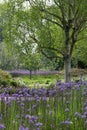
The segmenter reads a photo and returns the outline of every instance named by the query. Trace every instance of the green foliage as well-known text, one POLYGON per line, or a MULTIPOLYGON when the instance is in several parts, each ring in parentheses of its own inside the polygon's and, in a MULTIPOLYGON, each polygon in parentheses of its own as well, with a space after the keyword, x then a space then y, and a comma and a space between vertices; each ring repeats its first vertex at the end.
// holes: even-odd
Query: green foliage
POLYGON ((47 57, 53 62, 57 61, 53 59, 56 58, 56 59, 60 58, 58 57, 63 58, 65 66, 66 81, 70 80, 69 73, 70 64, 72 53, 74 49, 74 47, 79 38, 81 31, 85 29, 87 20, 87 12, 86 7, 87 9, 86 0, 81 1, 81 0, 68 1, 66 0, 57 0, 50 2, 45 1, 41 0, 32 1, 28 1, 22 0, 24 1, 16 0, 8 0, 3 7, 4 7, 6 7, 4 11, 4 8, 2 10, 2 17, 4 21, 3 28, 3 33, 5 38, 5 42, 8 44, 12 45, 15 49, 17 48, 18 53, 20 53, 21 58, 21 62, 23 58, 23 54, 28 56, 24 56, 25 61, 23 60, 25 66, 30 69, 30 70, 36 66, 32 66, 38 63, 35 61, 36 57, 32 56, 31 45, 33 45, 37 44, 37 46, 36 50, 40 53, 40 52, 47 57), (25 3, 26 3, 27 7, 23 8, 25 3), (37 63, 35 64, 32 61, 32 59, 37 63))
POLYGON ((85 31, 83 30, 80 35, 79 37, 79 41, 77 42, 74 49, 73 54, 72 60, 74 60, 73 63, 74 64, 76 64, 75 68, 76 66, 79 67, 78 64, 79 61, 82 62, 85 68, 87 67, 87 35, 86 37, 87 33, 87 28, 85 31), (84 39, 83 40, 83 38, 84 38, 84 39))
POLYGON ((2 86, 2 85, 6 87, 7 86, 9 86, 12 79, 11 75, 7 72, 2 70, 0 70, 0 86, 2 86))
POLYGON ((18 56, 19 56, 11 46, 10 48, 4 43, 0 43, 0 68, 4 70, 8 70, 15 69, 17 68, 19 64, 18 59, 19 59, 18 56))
POLYGON ((15 78, 16 81, 20 81, 19 80, 24 83, 24 84, 30 88, 35 87, 35 88, 44 87, 44 85, 47 89, 49 86, 49 88, 54 85, 55 85, 55 84, 57 80, 57 75, 53 74, 55 75, 33 75, 31 80, 29 77, 30 76, 21 76, 17 78, 15 78))
MULTIPOLYGON (((23 81, 21 79, 17 79, 13 78, 12 77, 7 71, 1 70, 0 71, 0 88, 4 88, 2 87, 6 88, 4 87, 13 88, 14 88, 14 92, 15 91, 17 90, 15 90, 16 88, 20 88, 24 86, 25 85, 23 81)), ((1 89, 0 91, 1 93, 1 89)))

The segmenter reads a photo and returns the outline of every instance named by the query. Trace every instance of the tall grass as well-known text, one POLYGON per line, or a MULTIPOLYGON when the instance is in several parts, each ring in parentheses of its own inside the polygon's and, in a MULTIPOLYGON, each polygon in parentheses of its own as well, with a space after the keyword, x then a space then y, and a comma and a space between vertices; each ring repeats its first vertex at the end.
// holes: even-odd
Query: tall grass
POLYGON ((1 98, 0 105, 0 126, 1 130, 3 129, 8 130, 87 130, 87 82, 85 81, 79 80, 78 83, 71 82, 69 83, 61 83, 61 81, 58 81, 54 87, 49 89, 43 88, 36 89, 34 88, 29 90, 29 89, 25 87, 19 91, 15 94, 9 95, 10 94, 6 91, 0 95, 0 100, 1 98))

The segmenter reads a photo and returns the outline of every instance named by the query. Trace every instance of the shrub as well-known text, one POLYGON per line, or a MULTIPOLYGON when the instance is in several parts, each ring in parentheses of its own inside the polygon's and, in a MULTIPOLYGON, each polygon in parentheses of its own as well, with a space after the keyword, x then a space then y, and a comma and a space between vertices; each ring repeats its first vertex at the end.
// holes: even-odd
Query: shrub
MULTIPOLYGON (((87 75, 87 69, 83 69, 73 68, 71 70, 71 76, 76 76, 74 77, 80 76, 87 75)), ((58 79, 61 75, 64 75, 64 70, 63 70, 58 73, 60 74, 57 74, 58 79), (59 76, 59 77, 58 78, 58 76, 59 76)))
POLYGON ((71 71, 71 75, 74 76, 80 76, 87 75, 87 70, 85 69, 81 69, 73 68, 71 71))
POLYGON ((2 70, 0 70, 0 86, 8 87, 6 86, 10 87, 8 86, 21 87, 24 85, 26 85, 20 80, 22 79, 18 79, 12 78, 11 74, 9 72, 2 70))
POLYGON ((21 80, 23 79, 20 78, 13 78, 12 82, 11 80, 11 85, 17 87, 22 87, 27 85, 21 80))
POLYGON ((12 78, 11 74, 10 74, 6 71, 0 69, 0 94, 4 92, 5 93, 9 93, 10 94, 18 92, 17 91, 25 86, 21 81, 14 78, 12 78))
POLYGON ((46 82, 46 84, 49 84, 50 82, 49 78, 46 82))
POLYGON ((18 85, 18 84, 16 80, 13 80, 10 82, 11 86, 15 86, 16 88, 18 85))
POLYGON ((0 86, 5 86, 5 87, 10 85, 10 83, 12 79, 11 75, 6 71, 2 70, 0 70, 0 86))

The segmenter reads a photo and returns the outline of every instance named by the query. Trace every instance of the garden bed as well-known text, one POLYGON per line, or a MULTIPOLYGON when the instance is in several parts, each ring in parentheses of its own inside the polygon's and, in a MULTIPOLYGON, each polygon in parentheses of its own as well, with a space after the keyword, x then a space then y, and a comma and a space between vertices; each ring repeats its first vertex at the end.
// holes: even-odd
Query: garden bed
POLYGON ((78 82, 78 83, 73 82, 69 83, 64 83, 60 81, 58 81, 54 87, 49 89, 44 88, 40 88, 36 89, 35 88, 29 89, 26 87, 25 87, 21 89, 16 93, 12 94, 10 98, 9 92, 8 94, 7 91, 6 91, 0 95, 1 99, 0 103, 1 117, 2 115, 1 121, 1 125, 7 130, 53 130, 80 130, 86 130, 87 126, 86 124, 87 114, 87 81, 82 81, 81 78, 78 82))

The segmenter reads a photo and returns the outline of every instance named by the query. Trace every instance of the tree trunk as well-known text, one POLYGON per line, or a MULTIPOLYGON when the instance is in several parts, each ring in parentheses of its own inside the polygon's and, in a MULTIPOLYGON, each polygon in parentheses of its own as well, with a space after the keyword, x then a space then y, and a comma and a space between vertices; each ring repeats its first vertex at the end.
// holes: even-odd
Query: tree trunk
POLYGON ((70 49, 71 47, 69 34, 70 34, 69 30, 70 32, 70 28, 71 27, 67 26, 65 28, 65 49, 64 60, 64 64, 65 78, 65 82, 69 82, 71 79, 71 54, 70 49))
POLYGON ((64 65, 65 77, 65 82, 67 82, 71 81, 71 58, 72 57, 69 56, 65 57, 64 61, 64 65))
POLYGON ((30 70, 30 79, 32 79, 32 70, 30 70))

